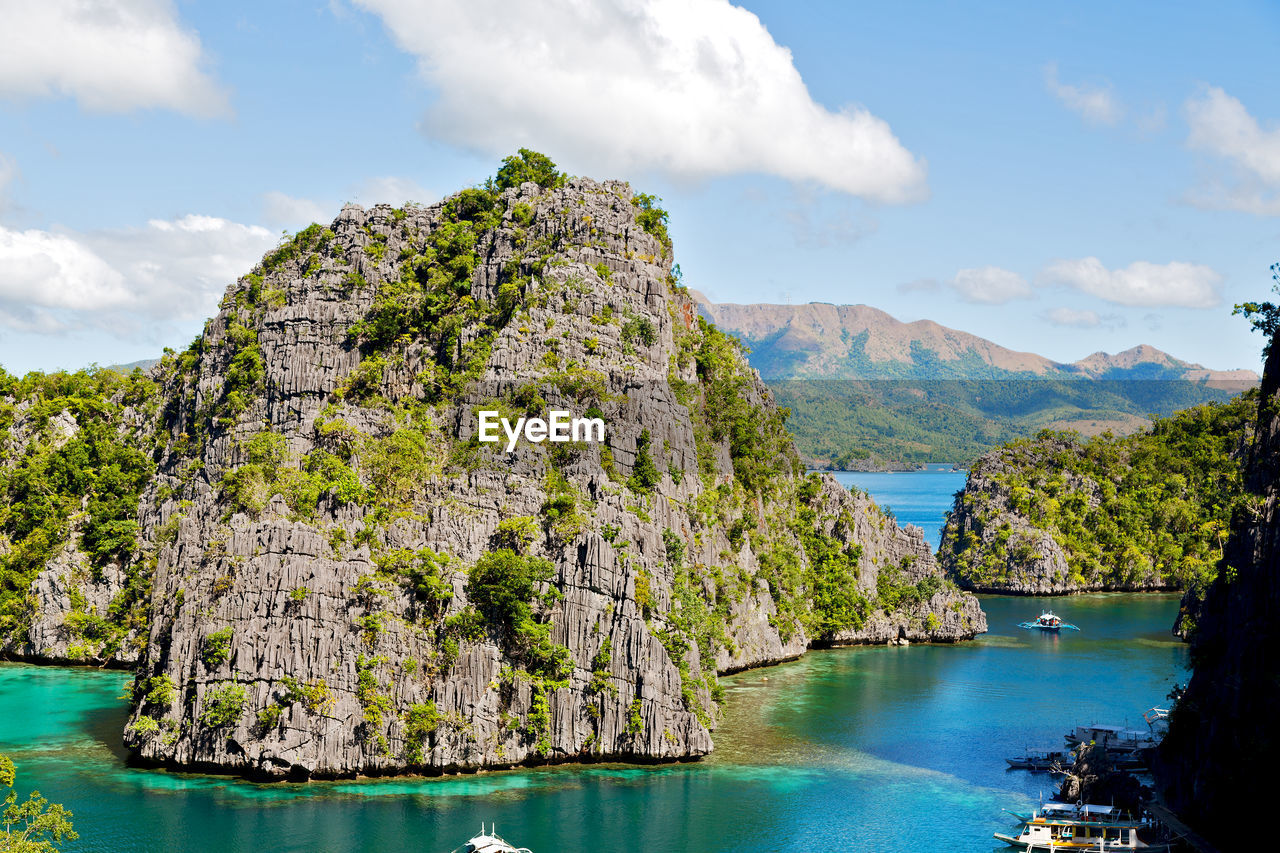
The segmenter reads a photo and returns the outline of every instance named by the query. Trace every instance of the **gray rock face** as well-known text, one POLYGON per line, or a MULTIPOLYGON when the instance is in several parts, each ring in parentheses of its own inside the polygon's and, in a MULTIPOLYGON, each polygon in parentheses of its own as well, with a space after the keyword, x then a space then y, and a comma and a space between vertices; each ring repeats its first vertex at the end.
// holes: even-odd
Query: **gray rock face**
POLYGON ((1152 770, 1168 806, 1221 850, 1245 850, 1255 843, 1249 822, 1239 820, 1241 815, 1266 813, 1273 799, 1266 785, 1259 785, 1280 758, 1271 711, 1280 699, 1280 634, 1275 617, 1280 610, 1280 345, 1273 334, 1262 382, 1254 444, 1245 468, 1248 502, 1235 514, 1219 574, 1206 593, 1192 640, 1193 675, 1172 711, 1168 733, 1157 750, 1152 770))
POLYGON ((1280 632, 1275 625, 1280 607, 1280 487, 1280 346, 1273 335, 1261 386, 1254 445, 1244 469, 1248 501, 1235 515, 1222 557, 1221 571, 1205 593, 1192 643, 1193 675, 1170 715, 1169 732, 1156 752, 1153 770, 1168 806, 1221 850, 1241 850, 1254 843, 1250 826, 1240 816, 1266 812, 1271 806, 1270 790, 1259 783, 1280 758, 1271 711, 1280 699, 1280 632))
POLYGON ((976 600, 944 583, 919 529, 901 530, 866 497, 853 497, 828 475, 806 481, 768 391, 727 341, 700 325, 693 302, 671 277, 670 248, 639 224, 628 184, 574 179, 558 190, 527 184, 496 197, 494 228, 469 228, 459 216, 467 194, 428 208, 346 207, 328 230, 293 241, 233 286, 194 350, 159 367, 166 386, 159 471, 139 510, 145 540, 156 548, 150 636, 139 667, 127 742, 144 761, 275 778, 451 771, 536 762, 612 758, 652 761, 697 757, 712 750, 715 674, 796 657, 812 644, 960 640, 986 629, 976 600), (477 565, 495 557, 551 567, 534 585, 526 628, 566 651, 561 678, 534 664, 529 637, 487 615, 478 627, 477 565), (502 446, 476 441, 479 409, 497 409, 510 417, 595 408, 607 420, 606 441, 502 446), (924 597, 885 612, 876 590, 881 573, 890 570, 924 597), (464 262, 474 236, 474 261, 460 282, 447 280, 464 262), (823 595, 848 605, 834 616, 823 595), (411 331, 386 338, 395 322, 411 331))

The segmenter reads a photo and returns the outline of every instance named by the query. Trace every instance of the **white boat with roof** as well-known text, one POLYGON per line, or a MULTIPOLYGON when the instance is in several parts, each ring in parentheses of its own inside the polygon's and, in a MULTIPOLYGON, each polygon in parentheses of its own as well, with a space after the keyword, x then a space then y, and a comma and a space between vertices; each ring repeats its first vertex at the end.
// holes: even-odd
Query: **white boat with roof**
POLYGON ((1114 725, 1094 725, 1077 726, 1065 735, 1064 739, 1069 747, 1073 749, 1082 744, 1092 743, 1116 755, 1132 754, 1157 747, 1164 735, 1165 727, 1160 725, 1150 725, 1147 730, 1135 729, 1114 725))
POLYGON ((497 835, 495 825, 491 824, 487 832, 482 822, 480 833, 467 841, 465 845, 455 849, 452 853, 533 853, 527 848, 515 847, 497 835))
POLYGON ((1018 623, 1019 627, 1027 629, 1038 629, 1049 632, 1058 632, 1064 629, 1080 631, 1079 627, 1065 622, 1057 615, 1050 611, 1046 611, 1034 620, 1018 623))
POLYGON ((1167 842, 1155 840, 1159 826, 1148 819, 1133 820, 1115 806, 1075 803, 1048 802, 1044 804, 1021 823, 1012 833, 994 833, 995 838, 1015 848, 1026 851, 1144 851, 1148 853, 1168 853, 1170 846, 1167 842))

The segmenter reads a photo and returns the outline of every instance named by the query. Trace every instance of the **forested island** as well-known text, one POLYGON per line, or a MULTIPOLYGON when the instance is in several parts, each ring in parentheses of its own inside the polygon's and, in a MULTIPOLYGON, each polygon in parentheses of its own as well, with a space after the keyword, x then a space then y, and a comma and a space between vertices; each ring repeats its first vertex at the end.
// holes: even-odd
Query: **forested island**
POLYGON ((139 761, 278 779, 441 771, 565 760, 674 760, 708 753, 717 716, 717 674, 799 656, 811 645, 964 639, 986 629, 977 601, 944 579, 918 528, 903 530, 868 498, 804 470, 779 409, 732 339, 701 318, 675 274, 665 211, 626 184, 567 177, 542 155, 523 151, 505 160, 494 179, 427 207, 346 207, 328 227, 316 224, 290 237, 228 289, 219 313, 184 353, 170 352, 149 374, 102 371, 5 378, 4 535, 1 643, 11 658, 136 667, 127 741, 139 761), (513 454, 476 440, 477 411, 519 417, 560 409, 605 419, 605 443, 520 444, 513 454))
POLYGON ((1257 405, 1256 390, 1225 403, 1197 406, 1155 421, 1149 429, 1123 437, 1106 434, 1086 440, 1077 433, 1045 431, 1033 438, 1015 441, 978 459, 948 516, 939 555, 950 576, 967 588, 992 592, 1047 594, 1093 590, 1185 590, 1193 601, 1215 576, 1232 515, 1244 497, 1242 467, 1250 446, 1257 405))

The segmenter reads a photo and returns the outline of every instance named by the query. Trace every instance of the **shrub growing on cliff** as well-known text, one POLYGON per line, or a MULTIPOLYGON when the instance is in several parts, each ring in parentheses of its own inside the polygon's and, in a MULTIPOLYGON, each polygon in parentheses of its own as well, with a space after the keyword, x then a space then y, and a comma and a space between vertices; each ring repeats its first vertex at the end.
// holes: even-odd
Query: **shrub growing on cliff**
POLYGON ((631 475, 627 481, 628 488, 640 494, 650 495, 656 486, 661 482, 661 475, 656 466, 650 452, 652 441, 649 430, 643 429, 637 443, 636 456, 631 475))
POLYGON ((439 727, 441 716, 434 702, 429 700, 427 702, 412 705, 404 715, 404 733, 405 743, 404 756, 410 763, 421 764, 424 760, 424 747, 429 736, 439 727))
POLYGON ((659 206, 661 199, 653 195, 642 193, 638 193, 632 196, 632 203, 638 210, 636 219, 641 228, 661 242, 665 250, 670 250, 672 243, 667 227, 669 213, 659 206))
POLYGON ((211 689, 205 695, 204 708, 200 717, 201 723, 209 728, 216 729, 235 725, 240 721, 248 702, 247 692, 245 686, 235 683, 227 683, 211 689))
POLYGON ((201 658, 207 669, 214 669, 227 661, 230 653, 230 644, 233 634, 233 629, 230 625, 206 636, 201 647, 201 658))
POLYGON ((545 559, 522 556, 507 547, 485 553, 470 570, 467 591, 471 602, 486 616, 490 624, 512 629, 533 618, 530 602, 536 594, 537 584, 547 581, 554 575, 554 565, 545 559))
POLYGON ((551 642, 551 623, 536 620, 531 604, 537 593, 537 585, 551 579, 554 573, 554 565, 545 559, 523 556, 510 549, 504 548, 485 553, 470 571, 467 590, 469 598, 490 625, 498 629, 507 652, 525 664, 529 672, 542 678, 557 681, 564 677, 570 666, 569 652, 565 647, 551 642))

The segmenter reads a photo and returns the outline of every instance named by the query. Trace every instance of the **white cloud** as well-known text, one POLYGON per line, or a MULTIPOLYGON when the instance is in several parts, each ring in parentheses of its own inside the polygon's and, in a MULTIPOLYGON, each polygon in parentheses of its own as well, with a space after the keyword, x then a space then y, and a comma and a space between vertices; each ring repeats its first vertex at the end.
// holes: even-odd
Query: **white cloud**
POLYGON ((72 96, 85 108, 96 111, 115 112, 152 107, 168 108, 203 117, 227 114, 227 96, 201 68, 202 50, 198 35, 181 27, 172 4, 166 0, 100 0, 91 3, 80 0, 0 0, 0 96, 72 96))
POLYGON ((1206 186, 1193 192, 1190 201, 1200 206, 1241 210, 1259 215, 1280 215, 1280 127, 1264 129, 1239 100, 1217 87, 1207 87, 1185 103, 1185 112, 1190 131, 1187 145, 1225 160, 1230 166, 1227 175, 1218 175, 1206 186))
POLYGON ((1124 319, 1117 314, 1099 315, 1096 311, 1088 310, 1080 310, 1064 307, 1055 307, 1043 313, 1041 317, 1052 325, 1079 328, 1094 328, 1102 326, 1113 328, 1126 326, 1124 319))
POLYGON ((950 285, 964 301, 987 304, 1003 304, 1014 300, 1030 298, 1032 294, 1032 289, 1026 280, 1018 274, 992 265, 980 268, 962 269, 956 275, 950 285))
POLYGON ((1222 277, 1209 266, 1180 262, 1161 264, 1139 261, 1121 269, 1109 270, 1095 256, 1081 259, 1055 261, 1041 272, 1037 283, 1068 287, 1116 304, 1135 306, 1164 306, 1206 308, 1220 305, 1222 277))
POLYGON ((39 230, 15 231, 0 226, 0 325, 26 331, 54 332, 96 327, 124 339, 153 339, 172 323, 212 315, 226 285, 247 271, 277 240, 267 229, 207 216, 189 215, 173 220, 152 220, 145 226, 80 234, 39 230))
POLYGON ((388 203, 399 206, 411 201, 423 205, 439 200, 439 195, 424 188, 411 178, 383 176, 366 179, 351 190, 351 200, 366 206, 382 203, 388 203))
POLYGON ((334 208, 327 209, 320 203, 310 199, 292 197, 282 192, 273 190, 263 194, 263 214, 265 221, 275 225, 297 229, 308 225, 313 222, 331 222, 338 209, 334 208))
POLYGON ((421 76, 439 92, 424 125, 433 137, 493 155, 507 154, 519 146, 531 147, 601 175, 626 175, 643 168, 689 178, 751 172, 813 183, 867 199, 895 203, 918 200, 927 194, 925 165, 901 144, 884 121, 857 104, 833 112, 812 100, 788 49, 777 44, 755 14, 722 0, 561 0, 517 4, 488 0, 354 0, 381 17, 400 47, 418 57, 421 76))
POLYGON ((1097 87, 1068 85, 1060 82, 1056 63, 1050 63, 1045 68, 1046 86, 1065 106, 1082 116, 1087 122, 1098 124, 1114 125, 1120 120, 1123 110, 1109 87, 1097 87))

